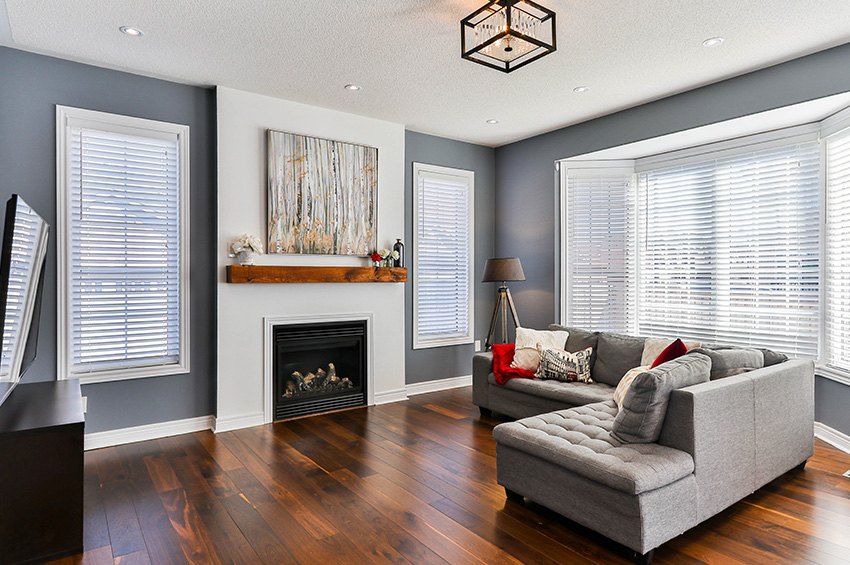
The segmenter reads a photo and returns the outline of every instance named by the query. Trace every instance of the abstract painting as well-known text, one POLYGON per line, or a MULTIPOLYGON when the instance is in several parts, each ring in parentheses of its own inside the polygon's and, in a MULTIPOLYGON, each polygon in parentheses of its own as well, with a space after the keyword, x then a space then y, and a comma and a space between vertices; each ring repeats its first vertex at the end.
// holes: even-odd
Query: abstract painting
POLYGON ((268 253, 324 254, 368 256, 375 250, 377 234, 376 208, 377 194, 377 148, 272 130, 268 130, 269 199, 268 206, 269 225, 268 236, 268 253))

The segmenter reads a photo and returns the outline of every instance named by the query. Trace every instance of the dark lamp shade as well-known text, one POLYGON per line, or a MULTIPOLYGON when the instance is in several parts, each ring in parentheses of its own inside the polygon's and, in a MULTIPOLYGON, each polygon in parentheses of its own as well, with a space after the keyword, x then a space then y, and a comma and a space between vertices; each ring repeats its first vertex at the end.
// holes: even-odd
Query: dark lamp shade
POLYGON ((526 280, 519 258, 513 257, 510 258, 491 258, 486 261, 482 282, 522 281, 526 280))

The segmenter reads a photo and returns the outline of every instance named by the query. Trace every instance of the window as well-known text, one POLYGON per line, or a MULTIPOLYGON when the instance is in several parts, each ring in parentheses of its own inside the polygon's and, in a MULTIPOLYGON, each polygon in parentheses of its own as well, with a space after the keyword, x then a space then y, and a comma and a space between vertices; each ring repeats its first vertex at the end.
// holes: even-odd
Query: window
POLYGON ((597 331, 630 332, 635 306, 634 288, 631 283, 636 273, 634 174, 633 163, 629 161, 621 164, 610 162, 596 164, 591 162, 572 162, 561 168, 563 185, 567 187, 563 210, 565 230, 562 245, 565 274, 563 292, 564 300, 564 319, 574 326, 597 331))
POLYGON ((562 162, 564 215, 563 307, 565 323, 597 329, 627 331, 651 337, 681 337, 716 343, 760 345, 802 357, 818 357, 821 319, 820 180, 821 151, 816 127, 805 126, 634 160, 635 183, 625 161, 562 162))
POLYGON ((850 129, 845 129, 825 139, 826 172, 825 255, 824 300, 826 305, 824 319, 824 342, 823 361, 830 367, 850 371, 850 129))
POLYGON ((474 172, 414 163, 414 208, 415 212, 413 261, 414 321, 413 348, 420 348, 473 343, 473 212, 474 172))
POLYGON ((712 343, 767 346, 793 355, 815 358, 818 354, 819 296, 820 150, 816 139, 800 143, 760 146, 734 151, 730 154, 681 164, 657 163, 639 175, 639 289, 638 334, 650 336, 680 336, 712 343))
POLYGON ((188 141, 189 127, 65 107, 57 107, 57 207, 59 272, 58 325, 60 378, 79 378, 86 383, 183 373, 188 372, 188 141))

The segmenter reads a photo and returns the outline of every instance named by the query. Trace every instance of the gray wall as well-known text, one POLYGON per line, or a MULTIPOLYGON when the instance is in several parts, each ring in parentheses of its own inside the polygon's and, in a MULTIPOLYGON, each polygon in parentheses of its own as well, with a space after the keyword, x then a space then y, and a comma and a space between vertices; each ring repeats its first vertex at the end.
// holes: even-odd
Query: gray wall
POLYGON ((815 420, 850 436, 850 386, 839 382, 822 377, 817 377, 815 385, 815 420))
MULTIPOLYGON (((56 226, 56 155, 55 104, 64 105, 189 125, 191 144, 191 265, 191 374, 87 385, 82 388, 88 399, 86 432, 93 432, 213 414, 215 405, 215 341, 216 319, 214 242, 216 238, 215 129, 215 96, 213 91, 134 75, 0 47, 0 198, 4 202, 13 193, 18 193, 52 226, 56 226)), ((52 379, 56 377, 56 233, 52 230, 48 254, 37 358, 22 382, 52 379)))
MULTIPOLYGON (((495 178, 495 150, 488 147, 407 131, 405 138, 406 166, 405 179, 405 236, 406 266, 410 267, 412 263, 413 215, 413 163, 416 162, 475 171, 474 247, 475 339, 485 341, 494 304, 495 294, 494 283, 479 283, 487 259, 494 256, 495 178)), ((474 345, 450 346, 416 350, 412 349, 413 329, 413 286, 410 278, 405 287, 405 304, 406 380, 408 384, 471 374, 471 362, 474 351, 474 345)))

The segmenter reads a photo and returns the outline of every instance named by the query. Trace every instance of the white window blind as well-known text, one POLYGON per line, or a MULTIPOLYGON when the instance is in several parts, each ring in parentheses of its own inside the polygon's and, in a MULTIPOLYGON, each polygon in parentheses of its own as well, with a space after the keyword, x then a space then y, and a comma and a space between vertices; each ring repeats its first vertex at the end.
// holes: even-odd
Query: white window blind
POLYGON ((757 148, 720 158, 666 167, 661 165, 640 175, 639 190, 640 223, 638 332, 642 335, 693 338, 707 342, 766 346, 795 356, 816 357, 818 353, 819 315, 819 236, 820 214, 819 185, 819 143, 813 141, 791 145, 757 148))
POLYGON ((473 173, 414 163, 414 176, 416 197, 414 243, 414 318, 415 324, 414 347, 419 348, 467 343, 471 343, 473 338, 472 276, 473 254, 473 173))
POLYGON ((850 370, 850 129, 826 138, 826 191, 825 264, 824 353, 823 360, 826 364, 841 369, 850 370))
POLYGON ((597 331, 628 332, 632 326, 635 305, 634 280, 636 269, 635 211, 633 170, 625 168, 584 168, 570 166, 565 163, 563 180, 566 184, 565 207, 565 238, 563 243, 566 279, 564 294, 565 321, 570 325, 597 331))
POLYGON ((187 352, 185 302, 187 275, 183 254, 185 248, 184 155, 187 147, 178 130, 132 129, 118 123, 113 127, 103 123, 79 124, 71 119, 66 130, 67 176, 65 199, 65 300, 65 369, 68 376, 105 380, 185 372, 187 352))
POLYGON ((36 267, 35 260, 45 256, 38 250, 45 245, 46 227, 38 228, 44 224, 29 206, 22 205, 19 199, 15 214, 15 231, 13 235, 8 288, 2 338, 2 358, 0 358, 0 380, 7 380, 18 373, 22 359, 23 351, 19 351, 18 339, 26 340, 31 320, 23 320, 27 301, 35 300, 35 288, 42 273, 35 271, 36 267))

